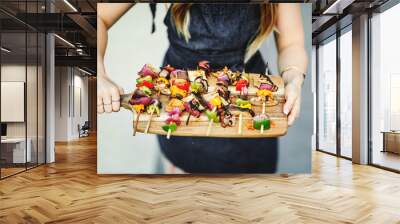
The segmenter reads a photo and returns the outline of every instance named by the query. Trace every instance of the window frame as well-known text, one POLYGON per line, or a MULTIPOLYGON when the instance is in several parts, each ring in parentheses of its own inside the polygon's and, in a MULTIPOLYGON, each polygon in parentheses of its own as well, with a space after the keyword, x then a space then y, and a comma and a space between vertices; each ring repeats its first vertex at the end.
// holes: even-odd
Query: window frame
POLYGON ((351 32, 352 28, 352 23, 349 24, 342 28, 338 30, 330 36, 320 41, 316 46, 315 56, 316 60, 316 151, 325 153, 342 158, 349 160, 353 158, 342 155, 341 144, 341 121, 340 114, 341 110, 340 105, 341 101, 340 97, 341 67, 340 62, 341 58, 340 51, 340 41, 341 43, 340 37, 346 33, 351 32), (336 152, 334 153, 328 151, 321 148, 319 142, 319 113, 321 108, 319 108, 319 99, 320 87, 319 72, 320 58, 318 50, 321 44, 325 44, 331 41, 336 41, 336 62, 335 60, 336 66, 336 152))

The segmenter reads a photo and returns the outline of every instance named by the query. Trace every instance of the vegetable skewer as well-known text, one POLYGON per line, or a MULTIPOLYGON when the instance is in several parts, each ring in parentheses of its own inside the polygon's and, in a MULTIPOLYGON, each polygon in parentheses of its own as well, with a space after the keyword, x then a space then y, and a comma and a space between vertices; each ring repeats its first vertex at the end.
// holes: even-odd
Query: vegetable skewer
MULTIPOLYGON (((250 109, 251 111, 251 105, 248 101, 244 100, 247 99, 248 90, 249 82, 249 77, 245 72, 244 69, 242 73, 236 72, 236 73, 232 78, 232 83, 235 87, 236 91, 240 92, 239 93, 239 97, 236 101, 236 106, 242 109, 250 109)), ((242 131, 243 115, 241 110, 239 113, 239 115, 238 134, 241 135, 242 131)))
POLYGON ((190 120, 191 116, 198 117, 200 117, 201 113, 205 110, 206 105, 202 105, 203 100, 202 95, 207 93, 208 91, 208 87, 209 85, 204 72, 205 71, 199 70, 196 71, 189 71, 188 73, 188 77, 190 81, 192 81, 190 85, 190 93, 191 93, 188 97, 184 99, 186 111, 189 113, 188 117, 186 121, 186 125, 188 125, 190 120))
POLYGON ((131 105, 132 110, 136 112, 136 121, 134 124, 133 135, 136 135, 138 125, 140 116, 142 112, 146 110, 147 106, 148 106, 154 102, 151 96, 153 94, 154 88, 153 80, 158 77, 158 71, 148 64, 145 64, 142 68, 138 73, 139 77, 136 80, 136 89, 128 103, 131 105))
POLYGON ((270 104, 273 99, 274 101, 272 92, 277 91, 277 87, 267 75, 260 75, 258 82, 258 86, 257 97, 256 101, 260 101, 261 99, 262 105, 262 113, 254 118, 253 121, 253 128, 260 130, 260 133, 263 134, 265 129, 266 130, 270 128, 270 124, 271 122, 269 117, 265 112, 266 103, 269 102, 270 104))
POLYGON ((250 102, 246 100, 240 99, 242 98, 237 98, 235 104, 237 105, 232 105, 234 110, 233 109, 233 113, 237 116, 239 116, 238 133, 240 136, 242 133, 243 114, 243 112, 245 112, 249 113, 251 117, 254 117, 255 115, 254 111, 252 110, 252 106, 250 102))
POLYGON ((216 90, 219 96, 224 100, 224 104, 219 112, 219 119, 222 127, 225 128, 233 125, 233 121, 234 117, 232 115, 229 110, 229 105, 231 101, 230 98, 230 92, 228 89, 229 83, 230 85, 231 81, 232 72, 225 67, 222 71, 217 72, 217 84, 216 82, 217 87, 216 90))
POLYGON ((248 74, 244 73, 246 72, 244 71, 241 73, 237 72, 236 76, 235 74, 235 78, 236 80, 231 84, 235 85, 236 89, 239 93, 240 98, 245 99, 247 98, 248 93, 249 79, 248 74))
POLYGON ((206 135, 209 136, 212 126, 214 122, 216 123, 221 121, 221 113, 223 113, 224 109, 224 107, 226 107, 229 105, 228 102, 226 102, 224 98, 218 95, 220 94, 216 93, 213 93, 215 94, 209 95, 209 101, 208 106, 209 110, 206 111, 206 114, 209 120, 209 124, 207 130, 206 135))
POLYGON ((221 101, 219 96, 214 94, 209 101, 208 106, 209 110, 206 111, 206 115, 209 120, 209 122, 206 133, 206 136, 209 136, 211 132, 212 126, 214 122, 219 122, 218 116, 217 109, 221 107, 221 101))
POLYGON ((171 96, 170 94, 171 99, 167 105, 166 110, 169 116, 166 121, 166 125, 162 126, 163 130, 167 132, 167 139, 169 139, 173 131, 175 131, 180 124, 181 124, 180 117, 185 109, 184 102, 182 101, 188 94, 190 86, 190 82, 188 80, 188 75, 186 71, 182 70, 173 70, 169 75, 170 81, 169 79, 170 86, 171 96))
POLYGON ((192 116, 198 118, 200 117, 202 112, 204 112, 207 107, 207 105, 203 102, 204 100, 200 94, 193 93, 184 99, 182 100, 185 101, 184 107, 185 105, 185 109, 188 113, 188 117, 186 121, 186 125, 188 125, 190 120, 191 115, 192 116))

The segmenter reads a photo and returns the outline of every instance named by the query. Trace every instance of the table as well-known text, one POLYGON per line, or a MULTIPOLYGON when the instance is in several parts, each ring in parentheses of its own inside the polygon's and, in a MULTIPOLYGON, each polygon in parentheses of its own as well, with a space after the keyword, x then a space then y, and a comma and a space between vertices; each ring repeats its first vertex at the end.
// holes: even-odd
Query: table
POLYGON ((6 152, 11 151, 12 153, 12 159, 11 163, 20 163, 31 162, 31 156, 32 158, 31 151, 31 145, 32 143, 30 138, 24 139, 26 138, 4 138, 6 139, 1 139, 2 151, 2 156, 4 159, 3 153, 6 152), (25 144, 26 146, 25 139, 27 143, 26 152, 25 150, 25 144), (9 148, 10 144, 14 148, 9 148))
POLYGON ((384 131, 380 132, 383 134, 383 151, 381 152, 390 152, 398 154, 400 154, 400 131, 384 131))

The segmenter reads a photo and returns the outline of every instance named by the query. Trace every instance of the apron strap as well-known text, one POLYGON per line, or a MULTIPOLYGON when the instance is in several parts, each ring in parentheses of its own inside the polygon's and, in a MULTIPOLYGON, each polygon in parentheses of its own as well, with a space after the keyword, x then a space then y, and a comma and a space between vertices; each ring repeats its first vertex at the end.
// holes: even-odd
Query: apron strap
POLYGON ((155 26, 155 22, 154 19, 155 21, 156 11, 156 3, 152 2, 151 4, 150 2, 150 7, 152 15, 152 28, 151 33, 154 33, 156 28, 155 26))

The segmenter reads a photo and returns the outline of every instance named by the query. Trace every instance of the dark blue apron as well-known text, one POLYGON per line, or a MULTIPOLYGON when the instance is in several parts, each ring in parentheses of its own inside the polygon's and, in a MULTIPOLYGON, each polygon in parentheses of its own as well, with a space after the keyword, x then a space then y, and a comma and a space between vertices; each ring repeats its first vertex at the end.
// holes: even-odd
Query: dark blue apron
MULTIPOLYGON (((213 70, 227 66, 233 70, 242 71, 244 67, 247 72, 265 73, 266 65, 258 51, 245 65, 244 60, 245 51, 249 43, 256 34, 258 29, 260 16, 260 6, 256 4, 193 4, 190 10, 190 21, 189 30, 191 37, 188 44, 176 31, 170 16, 170 9, 165 18, 164 22, 168 29, 168 36, 170 45, 165 56, 163 64, 169 64, 177 68, 186 68, 191 69, 196 68, 197 62, 201 60, 209 60, 213 70)), ((256 139, 234 138, 181 137, 173 136, 168 140, 163 136, 158 136, 160 147, 165 156, 176 166, 187 172, 194 173, 274 173, 277 165, 277 139, 273 138, 256 139)))

